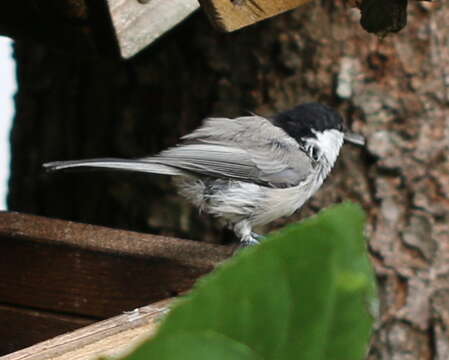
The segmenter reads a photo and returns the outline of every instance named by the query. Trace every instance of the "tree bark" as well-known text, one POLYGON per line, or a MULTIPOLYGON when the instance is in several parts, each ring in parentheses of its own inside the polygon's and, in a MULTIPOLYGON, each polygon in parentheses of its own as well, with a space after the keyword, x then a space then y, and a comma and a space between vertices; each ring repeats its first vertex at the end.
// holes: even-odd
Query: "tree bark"
POLYGON ((449 35, 446 30, 449 8, 447 3, 415 3, 410 5, 408 26, 397 35, 381 39, 366 33, 359 27, 359 11, 345 7, 344 1, 314 1, 294 11, 232 34, 220 34, 213 31, 200 12, 128 63, 54 52, 31 43, 18 42, 16 47, 19 81, 16 118, 13 133, 12 173, 9 200, 10 209, 73 220, 208 241, 222 242, 230 239, 211 218, 203 216, 176 196, 167 177, 96 173, 42 176, 41 165, 45 161, 107 156, 136 157, 153 153, 176 143, 177 139, 200 124, 201 119, 208 115, 238 116, 248 111, 268 115, 306 101, 321 101, 339 109, 353 128, 367 135, 368 145, 364 150, 345 146, 335 169, 323 188, 296 216, 265 226, 267 231, 310 215, 335 202, 349 199, 361 203, 368 214, 367 232, 371 251, 378 275, 381 298, 381 312, 369 359, 449 359, 449 164, 448 160, 449 134, 449 35))

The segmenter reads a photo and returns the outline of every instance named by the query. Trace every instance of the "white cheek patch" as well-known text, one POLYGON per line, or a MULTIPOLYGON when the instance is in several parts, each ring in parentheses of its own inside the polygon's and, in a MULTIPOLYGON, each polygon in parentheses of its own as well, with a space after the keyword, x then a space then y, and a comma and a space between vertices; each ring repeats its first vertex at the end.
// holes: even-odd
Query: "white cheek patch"
POLYGON ((326 157, 327 161, 332 164, 336 161, 343 143, 344 137, 343 133, 335 129, 327 130, 322 132, 318 131, 312 130, 316 137, 315 139, 308 139, 309 143, 313 143, 320 151, 322 155, 326 157))

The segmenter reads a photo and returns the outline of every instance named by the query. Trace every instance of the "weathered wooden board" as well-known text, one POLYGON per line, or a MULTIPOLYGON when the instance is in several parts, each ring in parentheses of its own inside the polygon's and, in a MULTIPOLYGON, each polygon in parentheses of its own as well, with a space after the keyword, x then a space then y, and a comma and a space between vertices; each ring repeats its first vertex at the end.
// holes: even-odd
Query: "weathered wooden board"
POLYGON ((88 325, 94 322, 94 319, 58 314, 32 309, 22 308, 6 305, 0 305, 0 356, 43 341, 88 325))
POLYGON ((41 343, 5 356, 0 357, 1 360, 91 360, 98 359, 99 356, 116 356, 125 354, 131 350, 145 339, 151 336, 156 329, 159 321, 164 314, 168 311, 171 300, 166 300, 161 302, 140 308, 112 318, 88 326, 70 333, 59 336, 41 343))
MULTIPOLYGON (((73 318, 102 319, 148 304, 174 296, 191 288, 196 279, 208 272, 234 252, 233 247, 223 246, 112 229, 29 215, 5 212, 0 212, 0 304, 5 304, 11 307, 25 309, 28 315, 33 311, 68 315, 63 319, 73 318)), ((29 344, 34 338, 33 332, 24 331, 22 326, 26 320, 18 323, 12 322, 12 309, 6 320, 10 327, 19 326, 9 332, 16 340, 15 334, 23 330, 22 344, 29 344)), ((68 324, 58 321, 52 334, 61 333, 68 324)), ((0 353, 3 345, 8 343, 8 331, 0 342, 0 353)), ((35 328, 39 329, 39 316, 35 316, 35 328)))
POLYGON ((230 32, 255 23, 302 5, 312 0, 199 0, 213 25, 220 30, 230 32))
POLYGON ((107 0, 110 14, 120 50, 121 55, 124 59, 131 57, 145 47, 150 44, 183 20, 197 9, 199 8, 198 0, 140 0, 107 0))

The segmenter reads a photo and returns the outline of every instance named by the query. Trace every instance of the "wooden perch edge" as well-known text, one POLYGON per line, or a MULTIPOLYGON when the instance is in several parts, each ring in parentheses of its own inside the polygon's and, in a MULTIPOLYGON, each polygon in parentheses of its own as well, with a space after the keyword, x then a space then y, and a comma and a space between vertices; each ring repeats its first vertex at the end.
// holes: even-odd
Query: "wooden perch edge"
POLYGON ((153 335, 161 318, 169 309, 170 300, 166 300, 147 306, 142 307, 107 320, 101 321, 70 333, 62 335, 8 355, 0 357, 1 360, 93 360, 101 356, 115 356, 124 355, 138 345, 144 340, 153 335))
POLYGON ((165 258, 180 264, 209 270, 232 253, 232 249, 229 247, 181 239, 114 229, 105 227, 79 223, 14 212, 0 212, 0 239, 4 237, 22 240, 31 240, 38 243, 53 245, 66 245, 88 250, 114 254, 119 254, 149 258, 165 258))

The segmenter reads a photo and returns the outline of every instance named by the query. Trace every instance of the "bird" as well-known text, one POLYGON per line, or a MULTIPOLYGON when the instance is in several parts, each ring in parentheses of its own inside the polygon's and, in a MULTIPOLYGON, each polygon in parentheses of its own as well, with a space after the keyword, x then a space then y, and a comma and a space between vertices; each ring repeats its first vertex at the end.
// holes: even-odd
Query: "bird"
POLYGON ((103 158, 67 161, 56 161, 42 164, 47 171, 57 171, 67 169, 100 168, 168 175, 173 176, 179 193, 191 202, 203 212, 218 218, 239 238, 241 247, 256 245, 265 237, 253 232, 253 227, 266 224, 282 217, 289 216, 302 207, 307 200, 317 192, 335 164, 344 141, 360 145, 364 145, 364 137, 347 129, 341 115, 331 107, 317 102, 301 104, 270 117, 253 114, 230 119, 223 117, 210 117, 205 119, 200 127, 181 138, 180 143, 153 156, 136 159, 103 158))

